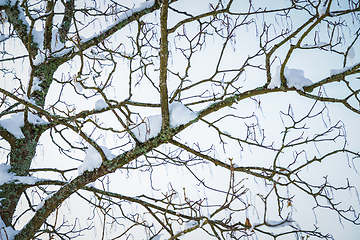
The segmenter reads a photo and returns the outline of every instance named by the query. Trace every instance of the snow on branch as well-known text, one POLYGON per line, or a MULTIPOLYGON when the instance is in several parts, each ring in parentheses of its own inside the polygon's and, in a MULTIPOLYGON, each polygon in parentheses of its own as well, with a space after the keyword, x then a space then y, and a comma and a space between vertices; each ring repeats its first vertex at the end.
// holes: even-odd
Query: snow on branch
MULTIPOLYGON (((288 87, 292 88, 293 87, 297 89, 298 90, 303 90, 304 87, 312 85, 313 83, 310 79, 306 78, 304 74, 304 71, 299 69, 291 69, 287 67, 285 67, 284 74, 285 79, 286 77, 288 87)), ((273 77, 271 82, 268 87, 269 89, 280 88, 281 84, 280 71, 281 66, 277 66, 275 76, 273 77)))
POLYGON ((18 36, 21 40, 27 49, 29 53, 30 57, 35 57, 37 54, 39 45, 38 38, 36 35, 35 31, 32 30, 29 24, 26 19, 26 15, 24 10, 22 6, 20 6, 20 2, 16 0, 0 0, 0 6, 4 7, 6 13, 8 18, 9 23, 11 23, 15 30, 18 36), (29 38, 29 33, 31 35, 29 38))
POLYGON ((0 239, 3 239, 12 240, 14 237, 18 232, 19 231, 14 230, 11 226, 7 227, 6 226, 2 219, 0 217, 0 239))
POLYGON ((12 182, 16 182, 26 184, 35 184, 37 180, 37 178, 29 176, 18 176, 14 173, 10 172, 9 171, 11 167, 10 165, 2 163, 1 165, 0 163, 0 185, 2 185, 5 183, 12 182))
MULTIPOLYGON (((21 129, 24 125, 24 112, 18 112, 20 113, 15 113, 10 115, 10 117, 6 118, 0 119, 0 126, 7 130, 10 133, 16 138, 18 139, 25 138, 25 137, 21 129)), ((34 114, 30 112, 28 112, 28 122, 35 125, 44 125, 49 123, 45 120, 34 114)))
MULTIPOLYGON (((99 153, 94 147, 90 146, 86 152, 84 160, 82 164, 78 167, 78 171, 79 175, 83 173, 85 171, 91 171, 95 169, 100 167, 102 163, 102 159, 100 154, 99 153)), ((112 160, 115 156, 116 155, 113 155, 109 149, 103 146, 100 146, 103 151, 105 155, 108 160, 112 160)))
MULTIPOLYGON (((144 142, 156 136, 160 133, 161 129, 162 123, 161 115, 153 115, 147 117, 144 121, 131 130, 135 136, 140 142, 144 142)), ((195 119, 198 115, 197 113, 192 111, 180 102, 174 102, 169 105, 170 123, 170 127, 174 128, 187 123, 195 119)))
POLYGON ((155 3, 158 3, 154 0, 150 0, 137 5, 121 14, 115 22, 110 25, 105 29, 96 35, 89 38, 85 38, 81 40, 81 43, 82 49, 86 49, 97 44, 113 34, 114 33, 125 26, 129 23, 137 19, 138 19, 144 15, 155 10, 159 8, 159 6, 155 3))

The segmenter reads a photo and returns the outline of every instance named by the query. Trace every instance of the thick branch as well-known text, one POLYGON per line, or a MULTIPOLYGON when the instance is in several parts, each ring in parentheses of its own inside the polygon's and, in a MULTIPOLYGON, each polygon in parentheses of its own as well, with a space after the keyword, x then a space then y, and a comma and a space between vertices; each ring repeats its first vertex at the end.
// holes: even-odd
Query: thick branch
POLYGON ((45 221, 50 214, 66 199, 75 192, 80 189, 84 187, 85 185, 94 181, 100 177, 112 172, 157 147, 164 143, 174 136, 177 132, 173 131, 167 133, 162 134, 155 138, 143 144, 138 145, 131 150, 122 154, 110 161, 106 161, 98 168, 91 172, 85 171, 84 173, 65 185, 48 199, 44 203, 43 207, 38 210, 33 217, 23 229, 15 236, 14 240, 27 240, 32 238, 32 237, 45 221))
MULTIPOLYGON (((83 50, 84 50, 96 45, 104 40, 119 30, 123 28, 132 22, 140 19, 141 17, 157 10, 160 8, 159 0, 155 0, 154 5, 148 8, 145 8, 137 12, 133 12, 129 13, 128 12, 129 16, 119 21, 111 27, 103 31, 102 31, 97 35, 93 37, 88 39, 80 44, 79 47, 83 50)), ((74 52, 76 53, 70 53, 71 57, 75 56, 76 55, 80 53, 78 52, 74 52)))
POLYGON ((37 53, 38 49, 37 42, 36 44, 33 40, 33 36, 29 33, 30 31, 28 23, 23 19, 25 19, 25 15, 20 6, 18 1, 16 1, 16 3, 12 5, 8 6, 5 7, 5 11, 8 17, 9 24, 10 23, 11 23, 20 39, 28 50, 29 54, 31 57, 35 57, 37 53))
POLYGON ((159 51, 160 59, 160 74, 159 78, 160 96, 161 111, 162 117, 162 131, 169 127, 169 111, 168 100, 167 77, 168 54, 168 31, 167 27, 168 13, 168 4, 169 4, 168 0, 163 0, 161 8, 160 17, 161 30, 160 53, 159 51))
POLYGON ((52 33, 53 22, 54 12, 54 0, 49 0, 47 1, 46 12, 47 16, 46 17, 45 29, 44 36, 44 48, 49 50, 51 49, 52 33))
POLYGON ((67 0, 65 6, 65 11, 62 23, 59 30, 60 40, 63 43, 65 43, 66 39, 66 35, 68 34, 73 16, 74 16, 74 9, 75 5, 74 4, 74 0, 67 0))

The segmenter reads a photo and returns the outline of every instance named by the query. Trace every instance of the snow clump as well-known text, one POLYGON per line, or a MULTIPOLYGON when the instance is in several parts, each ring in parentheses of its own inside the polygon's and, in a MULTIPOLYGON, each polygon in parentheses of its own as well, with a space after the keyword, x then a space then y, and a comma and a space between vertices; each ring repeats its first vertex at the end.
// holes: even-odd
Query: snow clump
MULTIPOLYGON (((0 126, 5 129, 12 134, 15 138, 20 139, 25 137, 21 129, 24 125, 24 112, 18 112, 20 113, 15 113, 10 115, 10 117, 2 119, 0 119, 0 126)), ((30 112, 28 112, 28 122, 35 125, 41 125, 48 124, 49 122, 30 112)))
POLYGON ((11 166, 7 164, 3 163, 1 164, 0 165, 0 185, 3 185, 4 183, 13 182, 13 181, 25 184, 35 184, 37 180, 37 178, 29 176, 18 176, 14 173, 13 172, 9 172, 11 166))
POLYGON ((107 104, 103 99, 100 99, 95 102, 95 106, 94 110, 100 110, 109 106, 107 104))
MULTIPOLYGON (((284 72, 284 77, 286 78, 288 87, 293 87, 299 90, 303 90, 303 87, 309 86, 313 84, 313 83, 310 79, 306 78, 305 79, 304 71, 299 69, 291 69, 287 67, 285 67, 284 72)), ((270 89, 279 88, 281 84, 280 75, 280 67, 282 66, 277 66, 275 76, 273 77, 271 82, 268 87, 270 89)))
POLYGON ((171 103, 169 107, 170 119, 170 123, 171 127, 177 127, 181 125, 185 124, 193 120, 197 117, 197 113, 194 112, 188 108, 180 102, 173 102, 175 103, 171 103))
MULTIPOLYGON (((91 146, 87 149, 83 163, 78 167, 78 171, 79 175, 81 174, 85 171, 91 171, 95 169, 100 167, 102 163, 102 159, 100 154, 99 153, 94 147, 91 146)), ((103 151, 105 155, 108 160, 112 160, 115 156, 116 155, 113 155, 109 149, 103 146, 100 146, 103 151)))
MULTIPOLYGON (((160 133, 162 124, 162 119, 161 115, 152 115, 147 117, 144 121, 132 129, 131 131, 140 142, 144 142, 156 136, 160 133)), ((193 120, 197 117, 197 113, 192 111, 180 102, 173 102, 169 106, 170 127, 174 128, 187 123, 193 120)))

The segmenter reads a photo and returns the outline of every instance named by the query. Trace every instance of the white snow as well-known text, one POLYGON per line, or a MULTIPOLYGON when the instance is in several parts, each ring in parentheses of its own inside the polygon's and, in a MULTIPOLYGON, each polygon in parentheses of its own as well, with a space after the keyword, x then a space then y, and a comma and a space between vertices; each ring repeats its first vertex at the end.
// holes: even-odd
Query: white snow
MULTIPOLYGON (((304 71, 299 69, 291 69, 287 67, 285 67, 284 72, 284 77, 286 78, 288 87, 294 87, 299 90, 303 90, 303 87, 309 86, 309 85, 313 84, 311 80, 307 78, 305 78, 304 71)), ((277 66, 275 76, 273 77, 271 82, 267 88, 272 89, 280 87, 281 83, 280 76, 280 66, 281 65, 277 66)))
POLYGON ((194 112, 188 108, 180 102, 174 102, 169 105, 170 122, 170 126, 172 127, 176 127, 187 123, 193 120, 197 117, 197 113, 194 112))
POLYGON ((36 90, 40 91, 42 90, 40 86, 38 85, 41 83, 39 78, 38 77, 34 77, 33 80, 32 89, 31 87, 32 91, 36 91, 36 90))
POLYGON ((60 51, 60 50, 64 49, 65 45, 60 41, 58 35, 59 37, 58 29, 56 28, 54 28, 52 32, 52 39, 51 46, 52 52, 60 51))
POLYGON ((311 80, 307 78, 305 78, 304 71, 299 69, 290 69, 286 67, 285 66, 285 70, 284 74, 286 79, 287 79, 287 83, 289 87, 294 87, 299 90, 303 90, 303 87, 305 87, 313 84, 311 80))
POLYGON ((36 103, 36 102, 35 98, 31 97, 30 99, 25 95, 21 98, 24 100, 34 105, 38 106, 36 103))
POLYGON ((185 228, 191 228, 198 225, 198 222, 194 220, 190 220, 189 222, 185 222, 185 228))
MULTIPOLYGON (((83 173, 85 171, 91 171, 95 169, 100 167, 102 163, 102 159, 100 154, 99 153, 94 147, 91 146, 87 149, 83 163, 78 167, 78 171, 79 175, 83 173)), ((103 151, 105 155, 108 160, 112 160, 115 156, 116 155, 113 155, 109 149, 104 146, 100 146, 103 151)))
POLYGON ((4 119, 0 119, 0 126, 4 128, 13 135, 14 135, 14 137, 18 139, 22 138, 26 138, 25 137, 22 132, 20 128, 24 126, 24 117, 23 113, 15 113, 10 116, 10 118, 4 119))
MULTIPOLYGON (((152 138, 157 136, 161 131, 162 119, 161 115, 152 115, 147 117, 144 121, 131 130, 135 136, 140 142, 144 142, 152 138)), ((180 102, 175 102, 171 104, 170 103, 169 108, 170 126, 174 128, 187 123, 193 120, 197 117, 197 113, 194 112, 188 108, 180 102)))
MULTIPOLYGON (((33 41, 38 44, 38 48, 42 50, 43 48, 43 42, 44 34, 44 30, 40 31, 33 29, 32 31, 33 41)), ((45 52, 41 51, 38 51, 33 62, 34 65, 38 65, 42 63, 45 59, 45 52)))
POLYGON ((327 6, 328 5, 323 6, 325 5, 321 4, 320 5, 318 8, 318 12, 320 17, 326 14, 327 6))
POLYGON ((340 69, 332 69, 330 70, 330 74, 331 76, 339 74, 344 72, 348 70, 354 66, 347 66, 349 67, 345 67, 340 69))
MULTIPOLYGON (((9 118, 1 119, 0 120, 0 126, 4 128, 18 139, 23 138, 25 137, 20 128, 24 126, 24 113, 22 112, 18 112, 20 113, 15 113, 10 116, 9 118)), ((28 112, 28 119, 29 123, 31 123, 35 125, 40 125, 47 124, 49 123, 45 120, 34 114, 30 112, 28 112)))
POLYGON ((40 52, 36 55, 34 61, 33 59, 33 64, 36 66, 42 64, 45 59, 45 55, 43 54, 39 51, 40 52))
POLYGON ((160 133, 161 129, 162 121, 161 115, 152 115, 147 117, 144 121, 131 130, 134 134, 137 139, 141 142, 144 142, 156 136, 160 133))
MULTIPOLYGON (((127 18, 133 15, 134 13, 139 12, 154 5, 155 1, 156 0, 151 0, 149 1, 143 2, 139 4, 136 4, 134 7, 127 11, 121 14, 114 25, 113 23, 112 26, 113 26, 127 18)), ((111 28, 110 26, 109 28, 111 28)))
POLYGON ((12 240, 14 237, 14 236, 19 232, 15 230, 11 227, 6 227, 5 223, 3 222, 1 218, 0 219, 0 239, 12 240))
POLYGON ((269 89, 280 88, 281 84, 280 73, 280 65, 276 67, 275 75, 273 76, 269 85, 268 86, 269 89))
POLYGON ((74 50, 71 48, 72 46, 66 48, 64 48, 66 47, 60 48, 62 50, 54 52, 52 55, 52 56, 57 57, 63 56, 67 54, 72 51, 74 50))
POLYGON ((27 176, 18 176, 14 173, 10 172, 8 172, 10 169, 10 165, 2 163, 1 165, 0 163, 0 185, 2 185, 5 183, 14 181, 19 182, 26 184, 35 184, 37 180, 35 177, 27 176))
POLYGON ((95 102, 95 106, 94 110, 100 110, 109 106, 107 104, 103 99, 100 99, 95 102))
POLYGON ((31 123, 35 125, 44 125, 49 123, 49 122, 32 113, 30 112, 28 112, 28 119, 29 123, 31 123))

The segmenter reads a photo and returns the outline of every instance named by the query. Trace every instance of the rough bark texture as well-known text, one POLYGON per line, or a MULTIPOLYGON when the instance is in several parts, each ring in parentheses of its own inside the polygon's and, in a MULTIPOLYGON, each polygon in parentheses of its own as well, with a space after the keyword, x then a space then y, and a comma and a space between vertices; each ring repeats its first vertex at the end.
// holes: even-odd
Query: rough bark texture
MULTIPOLYGON (((9 172, 14 173, 19 176, 29 176, 29 169, 33 159, 36 153, 36 149, 39 138, 42 132, 42 129, 28 123, 27 123, 23 129, 23 132, 26 138, 18 139, 14 139, 10 143, 11 147, 10 158, 10 163, 11 167, 9 172)), ((7 226, 11 226, 11 224, 17 204, 23 192, 27 188, 22 184, 14 182, 9 182, 11 183, 6 183, 0 186, 1 191, 0 192, 1 205, 0 206, 0 215, 4 222, 7 226)))
POLYGON ((159 56, 160 54, 160 76, 159 80, 160 96, 161 111, 162 117, 162 131, 169 127, 169 107, 168 96, 167 81, 168 67, 167 69, 168 63, 168 29, 167 25, 168 19, 168 10, 169 0, 163 0, 160 12, 161 35, 161 40, 159 56))

